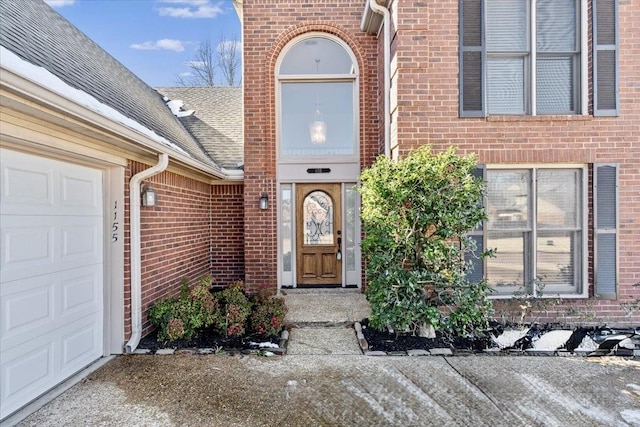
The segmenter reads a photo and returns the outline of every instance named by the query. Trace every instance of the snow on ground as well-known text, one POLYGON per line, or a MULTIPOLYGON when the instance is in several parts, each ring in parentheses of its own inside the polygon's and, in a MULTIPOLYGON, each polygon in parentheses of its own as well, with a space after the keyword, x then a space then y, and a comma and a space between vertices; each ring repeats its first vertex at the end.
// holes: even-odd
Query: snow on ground
POLYGON ((544 333, 540 338, 533 343, 533 348, 536 350, 542 350, 551 351, 556 350, 564 346, 574 332, 570 330, 555 330, 548 332, 544 333))
POLYGON ((125 116, 113 108, 102 103, 92 96, 80 90, 73 88, 44 68, 30 63, 22 59, 3 46, 0 46, 0 56, 2 59, 2 67, 6 69, 51 91, 106 118, 130 128, 146 136, 155 142, 169 147, 185 155, 190 156, 187 152, 177 145, 164 138, 137 122, 125 116))
POLYGON ((500 349, 507 348, 513 346, 516 341, 521 338, 525 336, 529 332, 530 328, 523 328, 525 329, 509 330, 505 330, 500 336, 496 337, 492 337, 493 342, 497 344, 500 349))
POLYGON ((588 335, 586 335, 581 342, 578 347, 573 350, 582 352, 593 351, 597 350, 598 346, 598 344, 594 341, 592 337, 588 335))

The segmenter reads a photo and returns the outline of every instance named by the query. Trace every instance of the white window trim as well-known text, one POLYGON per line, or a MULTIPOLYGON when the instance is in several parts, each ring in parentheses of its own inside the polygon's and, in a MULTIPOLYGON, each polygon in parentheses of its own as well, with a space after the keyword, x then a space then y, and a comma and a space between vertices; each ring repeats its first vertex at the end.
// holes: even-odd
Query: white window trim
MULTIPOLYGON (((526 297, 532 297, 545 299, 550 298, 577 299, 583 299, 588 298, 589 287, 588 278, 588 179, 588 165, 568 163, 564 164, 535 164, 527 163, 523 164, 485 164, 486 172, 493 170, 517 170, 564 169, 581 169, 581 206, 582 212, 581 231, 581 253, 580 255, 581 267, 578 272, 580 275, 579 283, 580 291, 572 294, 544 292, 542 296, 535 295, 535 288, 533 295, 526 294, 526 297)), ((534 179, 532 185, 530 198, 531 208, 537 214, 535 193, 536 187, 536 180, 534 179)), ((488 298, 497 300, 502 299, 513 299, 515 295, 511 294, 492 295, 488 298)), ((532 256, 526 261, 536 266, 536 250, 532 250, 532 256)), ((488 229, 486 221, 483 227, 485 245, 486 247, 488 229)), ((532 242, 536 242, 536 227, 533 227, 532 242)), ((485 259, 484 271, 486 276, 487 268, 485 259)))

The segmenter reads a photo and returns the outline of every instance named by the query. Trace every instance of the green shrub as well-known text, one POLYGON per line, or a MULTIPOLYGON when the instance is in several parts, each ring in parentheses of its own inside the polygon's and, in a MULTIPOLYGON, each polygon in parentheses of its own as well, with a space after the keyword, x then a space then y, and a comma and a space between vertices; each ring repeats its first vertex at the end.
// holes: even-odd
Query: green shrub
POLYGON ((274 336, 281 332, 284 326, 284 319, 287 312, 287 308, 282 297, 277 297, 272 291, 262 290, 252 297, 252 304, 253 308, 249 320, 250 332, 266 336, 274 336))
POLYGON ((244 283, 241 281, 234 281, 225 289, 216 295, 223 314, 218 319, 216 326, 219 333, 228 336, 241 336, 245 334, 248 318, 251 312, 251 303, 244 293, 244 283))
POLYGON ((160 300, 153 304, 149 310, 149 320, 158 330, 158 341, 184 339, 190 339, 196 330, 208 327, 217 322, 220 315, 219 306, 210 291, 212 280, 210 276, 204 276, 190 289, 188 285, 188 279, 183 278, 179 296, 160 300))
POLYGON ((370 326, 380 329, 390 326, 400 332, 417 333, 425 324, 447 332, 469 335, 487 327, 492 307, 486 296, 490 289, 485 282, 471 283, 465 277, 472 264, 465 261, 465 254, 474 249, 472 241, 465 236, 485 218, 482 202, 483 182, 469 174, 476 166, 476 156, 458 156, 453 148, 437 154, 432 153, 430 147, 420 147, 401 160, 395 161, 383 156, 361 174, 362 218, 365 235, 362 245, 368 283, 365 294, 371 306, 370 326))

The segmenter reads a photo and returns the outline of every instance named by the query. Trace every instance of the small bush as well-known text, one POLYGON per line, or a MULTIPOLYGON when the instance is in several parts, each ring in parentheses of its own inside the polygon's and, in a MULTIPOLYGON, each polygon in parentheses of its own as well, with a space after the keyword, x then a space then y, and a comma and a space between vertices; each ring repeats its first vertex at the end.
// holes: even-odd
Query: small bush
POLYGON ((183 278, 179 296, 160 300, 153 304, 149 310, 149 320, 158 330, 158 341, 184 339, 190 339, 196 330, 208 327, 217 322, 220 316, 219 305, 209 290, 212 280, 210 276, 203 276, 191 290, 188 285, 188 279, 183 278))
POLYGON ((218 332, 229 337, 233 336, 237 337, 245 334, 248 318, 251 312, 251 302, 244 293, 244 283, 241 281, 234 281, 216 296, 223 314, 218 318, 217 327, 218 332))
POLYGON ((282 297, 277 297, 272 291, 262 290, 252 297, 253 309, 249 320, 250 328, 250 332, 265 336, 274 336, 281 332, 284 326, 284 319, 287 312, 287 308, 282 297))

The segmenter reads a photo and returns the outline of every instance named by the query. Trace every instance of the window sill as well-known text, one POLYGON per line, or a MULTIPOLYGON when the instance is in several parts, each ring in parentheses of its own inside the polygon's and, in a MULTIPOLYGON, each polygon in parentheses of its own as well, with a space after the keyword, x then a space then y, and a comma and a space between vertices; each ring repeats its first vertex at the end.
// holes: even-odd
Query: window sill
POLYGON ((535 122, 564 121, 568 122, 577 121, 589 121, 593 120, 593 115, 539 115, 535 116, 521 115, 516 116, 488 116, 484 119, 488 122, 535 122))

